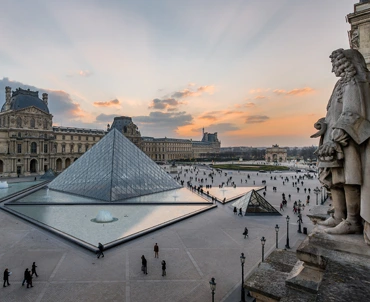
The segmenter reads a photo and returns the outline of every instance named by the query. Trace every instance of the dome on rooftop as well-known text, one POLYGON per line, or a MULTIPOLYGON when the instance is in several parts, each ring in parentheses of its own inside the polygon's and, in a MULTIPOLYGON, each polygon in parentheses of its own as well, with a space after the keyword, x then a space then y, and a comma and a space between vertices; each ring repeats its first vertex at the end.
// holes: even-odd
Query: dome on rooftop
MULTIPOLYGON (((43 100, 40 99, 38 95, 38 91, 33 92, 35 91, 26 90, 19 88, 15 90, 17 91, 13 91, 10 103, 10 110, 18 110, 29 107, 33 106, 47 113, 49 113, 49 111, 48 107, 43 100)), ((7 111, 5 109, 5 102, 2 107, 1 112, 7 111)))

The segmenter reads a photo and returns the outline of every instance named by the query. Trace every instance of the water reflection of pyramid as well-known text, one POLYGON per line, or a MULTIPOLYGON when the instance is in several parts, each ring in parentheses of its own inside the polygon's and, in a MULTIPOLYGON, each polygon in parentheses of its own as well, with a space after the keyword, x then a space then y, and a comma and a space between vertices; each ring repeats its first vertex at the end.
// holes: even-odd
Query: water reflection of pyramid
POLYGON ((180 188, 181 186, 168 174, 132 143, 121 133, 117 130, 114 127, 102 140, 89 150, 60 175, 49 184, 49 188, 55 190, 107 201, 114 201, 180 188))
POLYGON ((259 194, 254 190, 252 190, 238 199, 233 203, 231 205, 232 207, 236 207, 238 209, 242 208, 243 213, 245 213, 245 215, 251 214, 252 215, 282 215, 259 194))

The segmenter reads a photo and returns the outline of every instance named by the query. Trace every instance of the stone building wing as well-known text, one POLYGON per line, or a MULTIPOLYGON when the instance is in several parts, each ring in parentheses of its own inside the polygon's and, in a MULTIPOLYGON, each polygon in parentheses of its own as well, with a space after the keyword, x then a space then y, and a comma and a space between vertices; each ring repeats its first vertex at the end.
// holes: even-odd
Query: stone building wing
POLYGON ((89 150, 54 180, 49 184, 49 188, 55 190, 107 201, 115 201, 180 188, 181 186, 169 175, 123 135, 118 129, 113 128, 99 143, 89 150))

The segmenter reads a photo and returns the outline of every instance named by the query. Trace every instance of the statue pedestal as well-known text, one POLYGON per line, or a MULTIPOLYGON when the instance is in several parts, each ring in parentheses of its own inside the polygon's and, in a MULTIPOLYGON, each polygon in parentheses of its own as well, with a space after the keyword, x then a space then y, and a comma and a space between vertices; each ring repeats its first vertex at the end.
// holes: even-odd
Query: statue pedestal
POLYGON ((366 245, 362 235, 330 235, 324 232, 325 227, 316 226, 313 231, 301 244, 295 253, 282 250, 275 250, 256 270, 245 283, 246 287, 257 301, 269 302, 274 301, 315 301, 319 302, 334 301, 367 301, 370 294, 370 246, 366 245))

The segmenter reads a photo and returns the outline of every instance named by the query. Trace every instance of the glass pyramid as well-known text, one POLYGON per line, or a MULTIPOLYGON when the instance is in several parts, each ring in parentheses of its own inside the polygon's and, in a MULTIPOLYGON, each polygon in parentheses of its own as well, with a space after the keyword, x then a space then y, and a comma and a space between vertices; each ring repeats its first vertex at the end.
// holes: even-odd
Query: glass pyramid
POLYGON ((122 134, 115 127, 106 135, 93 147, 84 154, 75 162, 49 184, 49 188, 55 190, 107 201, 116 201, 125 199, 179 188, 181 187, 176 181, 122 134))
POLYGON ((235 207, 239 210, 241 207, 244 214, 245 212, 245 215, 251 214, 268 215, 281 215, 278 211, 259 194, 254 190, 252 190, 238 199, 233 203, 230 206, 235 207))

